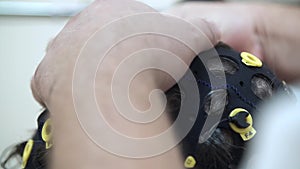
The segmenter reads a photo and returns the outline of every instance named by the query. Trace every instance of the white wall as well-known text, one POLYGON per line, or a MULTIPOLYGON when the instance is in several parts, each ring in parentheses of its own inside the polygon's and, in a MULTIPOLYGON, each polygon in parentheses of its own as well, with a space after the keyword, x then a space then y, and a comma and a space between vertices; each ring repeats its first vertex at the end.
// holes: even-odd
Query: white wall
POLYGON ((0 131, 1 135, 0 142, 0 153, 7 147, 12 144, 27 140, 31 135, 36 126, 36 119, 40 111, 40 107, 33 99, 30 88, 30 81, 35 69, 42 58, 48 41, 57 34, 66 22, 67 18, 37 17, 22 17, 0 16, 0 131))

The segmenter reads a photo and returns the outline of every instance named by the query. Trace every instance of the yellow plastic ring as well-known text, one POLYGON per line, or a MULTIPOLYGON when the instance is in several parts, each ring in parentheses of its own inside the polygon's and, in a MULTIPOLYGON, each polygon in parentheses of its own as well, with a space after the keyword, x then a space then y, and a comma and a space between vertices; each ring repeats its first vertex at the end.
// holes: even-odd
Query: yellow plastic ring
POLYGON ((46 149, 49 149, 52 145, 52 132, 53 134, 52 130, 53 130, 51 119, 48 119, 44 124, 42 130, 42 138, 46 143, 46 149))
POLYGON ((26 166, 30 156, 33 148, 34 142, 31 138, 26 144, 26 145, 23 152, 22 161, 22 166, 20 166, 24 169, 26 166))
POLYGON ((233 123, 229 123, 230 126, 232 130, 236 132, 236 133, 243 134, 248 132, 251 131, 253 124, 253 120, 251 114, 246 110, 242 108, 238 108, 234 109, 230 114, 229 117, 233 117, 239 113, 242 112, 248 112, 249 114, 250 115, 246 118, 246 122, 249 124, 251 124, 246 128, 239 128, 233 123))
POLYGON ((253 67, 262 67, 263 65, 262 61, 257 57, 254 55, 247 52, 242 52, 240 56, 242 57, 242 61, 245 65, 253 67))
POLYGON ((185 168, 194 168, 196 164, 196 161, 194 157, 192 156, 188 156, 186 159, 184 164, 185 168))

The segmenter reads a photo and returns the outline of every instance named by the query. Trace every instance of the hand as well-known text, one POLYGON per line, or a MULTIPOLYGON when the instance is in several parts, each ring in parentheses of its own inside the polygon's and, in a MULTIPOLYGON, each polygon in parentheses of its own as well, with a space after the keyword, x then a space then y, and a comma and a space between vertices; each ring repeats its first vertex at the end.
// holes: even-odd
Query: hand
MULTIPOLYGON (((98 0, 78 15, 72 18, 58 36, 50 43, 45 57, 39 66, 32 81, 32 88, 35 98, 50 111, 54 124, 55 130, 54 135, 53 168, 122 168, 126 169, 145 168, 182 168, 182 161, 179 148, 175 148, 166 152, 162 150, 161 155, 145 159, 135 159, 125 158, 108 153, 109 147, 104 151, 98 144, 99 139, 113 147, 119 147, 120 151, 129 150, 128 154, 141 152, 145 149, 152 149, 156 147, 146 147, 126 146, 128 142, 109 138, 107 132, 113 129, 129 137, 140 138, 156 135, 166 130, 170 126, 168 117, 165 112, 156 120, 149 124, 134 123, 123 118, 120 114, 133 113, 122 109, 116 109, 121 106, 128 108, 134 112, 133 106, 142 111, 150 109, 148 113, 155 113, 156 107, 161 105, 161 95, 151 95, 153 103, 150 108, 149 99, 150 93, 153 89, 166 90, 176 82, 167 74, 173 74, 176 80, 182 76, 197 53, 212 47, 217 41, 218 33, 207 23, 200 20, 196 23, 197 28, 179 19, 160 14, 149 7, 136 1, 126 0, 121 1, 115 0, 98 0), (129 98, 131 102, 121 100, 118 106, 114 99, 129 98), (94 104, 95 99, 101 112, 95 109, 94 104), (166 74, 154 68, 161 68, 167 70, 166 74), (134 76, 126 77, 130 72, 139 73, 134 76), (155 69, 143 70, 144 66, 150 66, 155 69), (113 99, 112 95, 117 90, 117 97, 113 99), (156 34, 150 34, 151 31, 156 31, 156 34), (106 128, 108 123, 111 128, 106 128), (135 59, 131 63, 129 59, 135 59)), ((169 145, 165 143, 160 145, 169 145)))
POLYGON ((205 20, 215 25, 215 26, 220 32, 220 40, 224 42, 232 47, 236 50, 241 51, 247 51, 253 53, 259 57, 263 57, 263 52, 259 37, 258 31, 257 18, 260 17, 256 6, 255 5, 239 3, 208 2, 207 2, 189 2, 180 4, 168 10, 167 12, 192 22, 192 23, 196 23, 200 20, 205 20))
POLYGON ((228 44, 238 51, 246 51, 252 53, 262 59, 280 78, 289 82, 296 82, 300 80, 300 68, 298 64, 300 60, 299 54, 300 36, 298 32, 300 26, 298 19, 300 16, 300 11, 299 7, 266 3, 253 3, 234 3, 212 2, 187 2, 179 5, 167 11, 167 12, 196 23, 200 20, 204 19, 209 22, 214 23, 216 28, 220 29, 220 40, 228 44))

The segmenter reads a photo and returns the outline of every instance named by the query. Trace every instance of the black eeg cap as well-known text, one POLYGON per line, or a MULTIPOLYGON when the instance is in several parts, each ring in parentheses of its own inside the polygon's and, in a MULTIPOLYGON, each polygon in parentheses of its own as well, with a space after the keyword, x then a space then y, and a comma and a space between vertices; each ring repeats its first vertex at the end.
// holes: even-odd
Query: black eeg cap
MULTIPOLYGON (((205 154, 201 155, 201 152, 197 152, 203 143, 200 139, 200 134, 207 119, 212 119, 211 129, 223 129, 230 132, 233 140, 232 144, 239 147, 243 147, 246 141, 250 140, 256 134, 254 120, 257 116, 257 107, 262 101, 278 91, 288 91, 287 86, 274 75, 271 70, 256 57, 249 53, 245 52, 241 53, 234 50, 227 45, 221 42, 213 49, 200 53, 193 61, 190 67, 197 82, 200 98, 200 105, 197 118, 192 128, 182 142, 182 149, 185 160, 184 165, 187 168, 199 168, 206 169, 211 164, 204 164, 200 161, 206 161, 197 158, 207 158, 205 154), (222 72, 223 74, 223 80, 226 84, 222 83, 222 72), (223 64, 218 67, 218 62, 223 64), (217 81, 220 77, 220 83, 217 81)), ((227 168, 231 168, 232 165, 237 166, 240 160, 244 149, 231 151, 232 156, 227 168)), ((171 94, 179 90, 178 85, 175 86, 166 92, 169 100, 172 97, 171 94)), ((174 104, 179 104, 168 100, 170 110, 174 104)), ((184 97, 180 96, 180 101, 184 100, 184 97)), ((184 89, 179 93, 185 93, 184 89)), ((204 131, 206 134, 212 131, 204 131)), ((177 115, 173 115, 174 120, 177 115)), ((182 80, 186 79, 183 76, 182 80)), ((188 114, 189 112, 183 112, 188 114)))
MULTIPOLYGON (((207 164, 211 162, 205 159, 207 154, 202 154, 202 142, 199 140, 200 134, 207 119, 213 119, 211 128, 217 127, 213 134, 220 135, 223 129, 230 132, 233 141, 232 144, 238 147, 244 146, 245 142, 250 139, 255 135, 255 123, 253 126, 252 118, 256 119, 257 105, 263 100, 269 97, 275 92, 281 90, 287 93, 290 92, 286 84, 278 79, 266 65, 260 64, 260 60, 247 53, 243 53, 246 59, 241 57, 242 53, 235 51, 223 43, 219 43, 215 48, 201 53, 195 58, 190 67, 197 82, 200 98, 200 103, 197 118, 192 120, 194 124, 188 134, 182 141, 182 148, 185 159, 184 166, 187 168, 192 168, 211 169, 216 168, 221 169, 218 164, 207 164), (222 67, 216 62, 216 58, 222 63, 222 67), (218 116, 222 118, 213 118, 218 116)), ((46 143, 43 137, 43 129, 49 119, 49 113, 46 108, 38 118, 38 128, 32 139, 25 144, 22 144, 22 152, 26 150, 26 146, 31 147, 29 152, 23 154, 23 164, 24 162, 24 154, 28 155, 25 161, 24 169, 39 168, 47 168, 48 151, 52 149, 47 147, 46 143)), ((177 95, 178 85, 176 85, 166 92, 168 99, 168 106, 175 112, 179 109, 180 101, 184 101, 185 97, 179 96, 179 99, 173 99, 173 94, 177 95)), ((225 168, 232 168, 231 166, 237 165, 243 152, 241 148, 231 151, 230 161, 224 163, 225 168)), ((219 138, 212 140, 212 144, 224 141, 224 138, 219 138)), ((219 151, 215 151, 212 155, 227 153, 225 149, 219 151)), ((184 112, 187 118, 191 112, 184 112)), ((172 113, 173 118, 177 117, 176 113, 172 113)), ((180 93, 189 93, 184 91, 180 91, 180 93)))
POLYGON ((21 151, 23 152, 22 155, 23 160, 22 164, 22 168, 27 169, 35 169, 39 168, 40 169, 44 169, 48 168, 48 154, 50 149, 46 149, 46 143, 43 139, 42 137, 43 129, 47 120, 51 117, 47 109, 45 109, 39 116, 37 120, 37 123, 38 127, 33 137, 25 144, 23 146, 21 151))

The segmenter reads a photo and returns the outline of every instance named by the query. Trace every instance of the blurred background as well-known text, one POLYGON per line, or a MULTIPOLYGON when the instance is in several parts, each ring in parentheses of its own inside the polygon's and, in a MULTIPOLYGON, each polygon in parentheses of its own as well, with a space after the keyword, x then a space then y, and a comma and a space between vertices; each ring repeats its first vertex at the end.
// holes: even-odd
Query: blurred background
MULTIPOLYGON (((30 80, 37 66, 45 54, 45 50, 48 42, 62 29, 70 17, 80 11, 93 1, 89 0, 57 1, 45 1, 33 0, 19 1, 11 0, 9 1, 0 1, 0 82, 0 106, 1 110, 0 115, 0 131, 1 135, 0 144, 0 152, 11 145, 24 141, 31 137, 36 126, 36 119, 40 113, 41 108, 33 99, 30 88, 30 80)), ((140 0, 159 10, 164 10, 179 0, 140 0)), ((284 0, 285 3, 297 4, 297 0, 284 0)), ((269 0, 278 2, 281 0, 269 0)))

